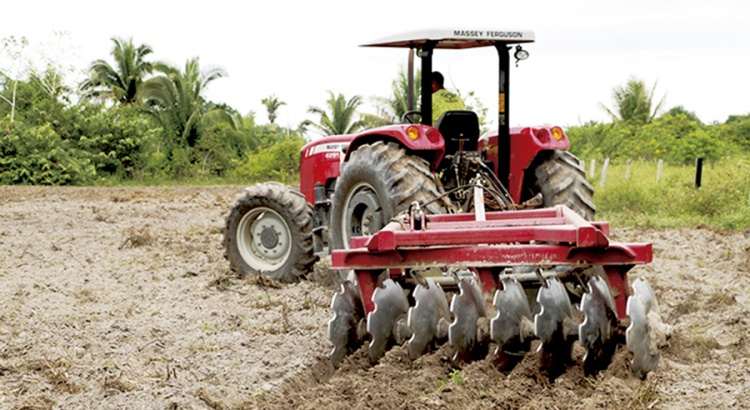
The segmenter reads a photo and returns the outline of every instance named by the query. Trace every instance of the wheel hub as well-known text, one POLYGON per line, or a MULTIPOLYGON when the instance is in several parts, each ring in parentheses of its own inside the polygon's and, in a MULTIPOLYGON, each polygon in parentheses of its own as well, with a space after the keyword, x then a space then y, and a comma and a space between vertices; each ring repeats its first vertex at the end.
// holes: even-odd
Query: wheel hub
POLYGON ((260 236, 260 240, 262 245, 266 248, 273 248, 277 246, 279 242, 279 234, 273 227, 267 226, 263 226, 260 236))
POLYGON ((347 222, 344 226, 347 231, 346 239, 357 236, 370 235, 378 231, 384 226, 381 205, 376 193, 368 185, 358 190, 351 198, 347 207, 347 222))
POLYGON ((267 214, 258 217, 253 223, 251 228, 253 239, 252 246, 256 254, 264 258, 271 263, 277 263, 278 259, 283 257, 287 250, 289 244, 283 236, 282 232, 286 232, 285 226, 276 214, 267 214))

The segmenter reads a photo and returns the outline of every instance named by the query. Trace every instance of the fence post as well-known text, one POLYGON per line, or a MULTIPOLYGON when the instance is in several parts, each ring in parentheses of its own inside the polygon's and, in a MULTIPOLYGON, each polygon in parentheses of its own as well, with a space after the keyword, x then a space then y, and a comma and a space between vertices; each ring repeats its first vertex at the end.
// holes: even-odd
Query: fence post
POLYGON ((599 186, 602 187, 604 186, 606 178, 606 175, 610 159, 611 158, 605 158, 602 170, 601 178, 600 181, 599 186))
POLYGON ((663 160, 659 158, 657 166, 656 181, 658 183, 660 179, 663 167, 663 160))
POLYGON ((592 159, 590 162, 590 168, 589 172, 590 178, 592 178, 594 177, 595 169, 595 159, 592 159))
POLYGON ((697 158, 696 165, 695 185, 696 189, 701 187, 703 160, 705 159, 701 158, 697 158))
POLYGON ((625 177, 626 180, 628 180, 630 179, 630 175, 631 159, 628 159, 627 162, 625 177))

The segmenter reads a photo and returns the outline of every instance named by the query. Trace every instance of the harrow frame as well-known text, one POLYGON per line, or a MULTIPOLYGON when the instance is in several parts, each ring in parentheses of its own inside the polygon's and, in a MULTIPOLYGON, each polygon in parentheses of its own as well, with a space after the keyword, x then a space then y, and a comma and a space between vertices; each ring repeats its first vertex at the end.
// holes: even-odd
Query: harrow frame
POLYGON ((374 235, 350 238, 350 249, 334 250, 331 257, 331 269, 355 270, 366 315, 374 310, 372 297, 382 272, 388 270, 390 278, 397 282, 406 280, 405 269, 434 267, 475 268, 483 292, 492 292, 499 288, 501 275, 506 267, 519 266, 532 266, 549 267, 557 265, 569 265, 573 268, 603 267, 613 292, 618 318, 625 319, 629 293, 627 273, 634 265, 650 263, 652 259, 652 245, 648 243, 621 243, 608 240, 609 226, 608 222, 590 222, 563 205, 545 209, 440 215, 413 216, 418 214, 405 213, 374 235))

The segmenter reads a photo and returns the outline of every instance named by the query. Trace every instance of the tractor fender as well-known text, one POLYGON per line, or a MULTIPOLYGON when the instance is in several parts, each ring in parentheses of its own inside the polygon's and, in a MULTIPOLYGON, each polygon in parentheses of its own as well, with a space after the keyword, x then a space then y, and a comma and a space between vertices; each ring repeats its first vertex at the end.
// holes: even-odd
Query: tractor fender
POLYGON ((349 160, 350 154, 364 144, 371 144, 378 141, 389 142, 395 142, 404 147, 410 154, 419 156, 429 161, 431 171, 436 170, 444 156, 445 148, 444 139, 436 128, 420 124, 398 124, 371 129, 357 134, 328 136, 306 144, 300 151, 300 189, 309 204, 315 204, 315 197, 314 190, 316 185, 320 184, 327 188, 340 176, 341 163, 349 160), (409 137, 409 128, 412 128, 411 134, 417 136, 413 139, 409 137))
POLYGON ((375 128, 362 132, 353 136, 347 151, 344 161, 348 161, 350 154, 363 144, 371 144, 377 141, 391 142, 395 142, 404 147, 410 154, 419 156, 426 159, 430 164, 431 172, 437 169, 445 153, 445 144, 442 136, 438 130, 434 127, 420 124, 399 124, 375 128), (415 138, 410 138, 410 134, 415 138))
POLYGON ((314 189, 316 184, 321 184, 327 188, 330 182, 339 177, 341 165, 348 147, 353 137, 352 135, 339 135, 335 136, 328 136, 311 142, 302 147, 300 154, 300 190, 305 197, 307 202, 314 205, 315 201, 314 189))
MULTIPOLYGON (((554 150, 569 150, 570 142, 567 136, 560 127, 552 126, 540 126, 538 127, 510 127, 510 134, 511 151, 510 156, 510 174, 508 189, 514 201, 518 203, 521 198, 525 172, 540 152, 554 150), (559 139, 554 136, 553 129, 557 129, 556 133, 559 139)), ((485 152, 487 160, 493 163, 497 173, 498 157, 505 154, 498 152, 498 131, 494 130, 484 134, 480 137, 478 147, 485 152)))

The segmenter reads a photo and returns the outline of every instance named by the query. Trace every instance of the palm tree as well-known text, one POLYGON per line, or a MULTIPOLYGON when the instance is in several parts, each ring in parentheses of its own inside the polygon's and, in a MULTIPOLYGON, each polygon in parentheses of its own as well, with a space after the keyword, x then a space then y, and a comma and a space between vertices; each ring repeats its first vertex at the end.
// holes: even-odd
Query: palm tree
POLYGON ((362 98, 359 96, 355 96, 348 100, 341 94, 336 95, 329 91, 329 98, 326 102, 327 110, 314 106, 309 107, 308 112, 319 115, 320 119, 318 123, 311 122, 307 123, 318 130, 322 135, 337 135, 350 134, 364 127, 364 122, 361 118, 355 121, 356 110, 362 103, 362 98))
POLYGON ((223 105, 216 105, 206 102, 203 94, 209 83, 228 74, 220 68, 213 68, 201 73, 198 56, 187 61, 183 73, 176 68, 160 63, 155 64, 155 70, 163 74, 153 77, 142 84, 140 96, 152 114, 154 114, 166 129, 173 129, 180 141, 192 147, 200 137, 201 127, 204 121, 226 121, 234 126, 236 118, 231 109, 223 105))
MULTIPOLYGON (((397 78, 392 81, 392 95, 388 97, 374 97, 373 99, 377 107, 379 112, 378 116, 382 118, 384 123, 389 124, 399 123, 404 113, 409 110, 408 103, 408 81, 407 74, 403 66, 398 74, 397 78)), ((413 92, 415 104, 414 110, 419 111, 421 86, 421 70, 417 70, 414 81, 414 88, 413 92)))
POLYGON ((261 101, 266 107, 268 114, 269 121, 272 125, 277 117, 276 111, 283 105, 286 105, 286 103, 282 101, 278 100, 278 98, 274 95, 265 98, 261 101))
POLYGON ((154 65, 150 62, 145 61, 145 57, 154 52, 149 45, 134 46, 132 38, 126 40, 117 37, 111 38, 114 43, 111 53, 117 66, 112 66, 104 60, 95 60, 89 68, 89 78, 80 85, 85 96, 92 98, 111 98, 122 104, 130 104, 136 102, 139 88, 143 84, 145 77, 153 71, 154 65))
POLYGON ((644 82, 633 77, 623 86, 614 87, 613 96, 615 103, 615 112, 602 104, 599 105, 610 115, 615 122, 629 122, 642 125, 650 122, 658 113, 661 109, 664 101, 664 96, 654 108, 653 99, 656 85, 649 91, 644 82))

